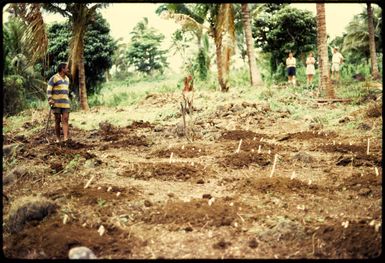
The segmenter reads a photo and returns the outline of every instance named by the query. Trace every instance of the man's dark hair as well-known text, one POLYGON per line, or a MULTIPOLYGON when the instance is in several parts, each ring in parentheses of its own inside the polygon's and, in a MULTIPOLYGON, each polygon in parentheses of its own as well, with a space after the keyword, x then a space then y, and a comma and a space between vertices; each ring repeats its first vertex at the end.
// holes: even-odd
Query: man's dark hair
POLYGON ((60 63, 57 68, 57 72, 60 73, 67 65, 67 63, 60 63))

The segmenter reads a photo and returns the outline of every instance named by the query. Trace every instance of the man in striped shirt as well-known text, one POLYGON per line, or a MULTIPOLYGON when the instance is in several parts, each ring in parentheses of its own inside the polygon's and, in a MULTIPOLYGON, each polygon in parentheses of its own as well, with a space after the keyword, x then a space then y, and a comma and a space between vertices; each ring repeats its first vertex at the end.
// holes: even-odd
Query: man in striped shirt
POLYGON ((64 142, 68 140, 69 128, 69 123, 68 125, 70 108, 69 91, 69 78, 67 77, 68 71, 68 65, 65 63, 60 63, 57 69, 57 73, 50 78, 48 82, 47 92, 48 102, 52 109, 55 115, 55 131, 57 138, 57 142, 60 142, 61 138, 61 134, 60 123, 62 122, 64 142))

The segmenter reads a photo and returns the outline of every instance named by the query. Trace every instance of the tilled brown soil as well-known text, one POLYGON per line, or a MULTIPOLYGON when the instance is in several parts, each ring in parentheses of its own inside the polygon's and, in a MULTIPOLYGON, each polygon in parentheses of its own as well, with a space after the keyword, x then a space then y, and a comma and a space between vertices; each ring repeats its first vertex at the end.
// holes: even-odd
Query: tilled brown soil
MULTIPOLYGON (((86 131, 71 126, 71 141, 66 143, 48 143, 42 128, 29 137, 7 133, 5 145, 18 144, 14 155, 3 157, 8 166, 3 175, 3 219, 4 223, 3 248, 4 255, 9 258, 32 259, 66 259, 70 248, 77 246, 85 246, 91 249, 97 257, 106 259, 195 258, 219 259, 228 258, 376 258, 382 253, 381 241, 382 167, 381 142, 372 141, 373 149, 367 154, 366 138, 342 136, 332 131, 307 131, 278 135, 274 132, 279 124, 278 120, 272 127, 257 130, 258 125, 249 127, 255 130, 218 130, 218 139, 209 141, 202 139, 191 142, 177 136, 171 138, 163 132, 154 131, 155 124, 139 121, 123 128, 116 127, 107 122, 101 123, 98 130, 86 131), (48 213, 43 219, 31 216, 19 231, 12 233, 7 231, 11 223, 10 214, 14 217, 22 197, 46 198, 58 206, 54 213, 48 213), (102 226, 105 233, 99 233, 102 226)), ((50 133, 49 142, 55 138, 50 133)))

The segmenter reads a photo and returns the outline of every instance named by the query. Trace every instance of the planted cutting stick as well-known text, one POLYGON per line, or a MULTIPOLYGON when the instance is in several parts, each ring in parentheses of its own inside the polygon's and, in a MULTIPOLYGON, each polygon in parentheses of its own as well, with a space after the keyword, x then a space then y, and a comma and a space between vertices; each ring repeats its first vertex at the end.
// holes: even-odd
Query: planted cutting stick
POLYGON ((311 182, 310 178, 308 184, 311 185, 312 181, 311 182))
POLYGON ((201 149, 199 149, 198 152, 201 152, 201 149))
POLYGON ((256 137, 253 137, 254 142, 256 139, 256 137))
POLYGON ((263 140, 263 137, 261 137, 260 142, 264 141, 263 140))
POLYGON ((350 147, 352 144, 352 142, 349 142, 350 147))
POLYGON ((271 154, 271 150, 269 148, 268 152, 269 156, 271 154))
POLYGON ((237 149, 235 152, 235 153, 239 153, 242 142, 242 140, 241 138, 237 149))
POLYGON ((183 144, 181 148, 183 150, 185 147, 183 144))
POLYGON ((333 140, 333 145, 335 145, 335 140, 333 140))
POLYGON ((379 172, 377 167, 375 167, 375 172, 376 176, 379 176, 379 172))
POLYGON ((367 155, 369 155, 369 154, 370 150, 369 152, 370 148, 370 140, 368 137, 367 142, 367 155))
POLYGON ((110 192, 112 189, 111 185, 109 188, 108 186, 107 192, 110 192))
POLYGON ((294 170, 290 178, 292 181, 296 176, 296 174, 294 170))
POLYGON ((274 161, 272 169, 270 176, 271 178, 275 170, 277 160, 278 156, 279 155, 275 154, 274 161))
POLYGON ((99 235, 101 236, 105 233, 105 229, 103 225, 101 225, 98 230, 99 235))
POLYGON ((258 153, 261 153, 261 145, 259 145, 258 149, 258 153))
POLYGON ((240 218, 242 221, 242 222, 246 222, 245 221, 241 215, 237 213, 237 214, 240 218))
POLYGON ((63 224, 66 224, 68 222, 69 218, 67 214, 65 214, 63 220, 63 224))
POLYGON ((252 149, 251 148, 251 152, 254 152, 256 150, 252 149))
POLYGON ((121 193, 122 192, 117 192, 116 196, 119 197, 121 193))
POLYGON ((88 187, 93 179, 94 179, 95 175, 93 175, 89 180, 84 187, 84 189, 88 188, 88 187))
POLYGON ((345 228, 347 228, 349 224, 349 221, 345 221, 344 223, 343 221, 341 225, 345 228))
POLYGON ((171 152, 169 162, 170 164, 172 162, 173 152, 171 152))

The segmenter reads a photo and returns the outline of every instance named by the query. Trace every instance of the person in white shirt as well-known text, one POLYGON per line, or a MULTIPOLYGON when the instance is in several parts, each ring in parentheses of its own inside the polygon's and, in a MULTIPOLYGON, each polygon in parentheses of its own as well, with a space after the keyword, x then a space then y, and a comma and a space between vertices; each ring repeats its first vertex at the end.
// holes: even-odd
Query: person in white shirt
POLYGON ((306 68, 307 84, 308 86, 312 83, 313 77, 315 74, 315 58, 313 56, 313 52, 309 52, 309 54, 306 60, 306 68))
POLYGON ((292 52, 289 52, 289 55, 287 59, 286 60, 286 65, 288 73, 288 82, 293 84, 294 86, 296 83, 295 77, 296 73, 296 60, 293 56, 292 52))
POLYGON ((331 68, 332 72, 332 78, 336 80, 337 81, 339 81, 339 76, 340 66, 343 62, 343 58, 344 59, 341 53, 338 52, 338 48, 336 47, 333 49, 332 64, 331 68))

